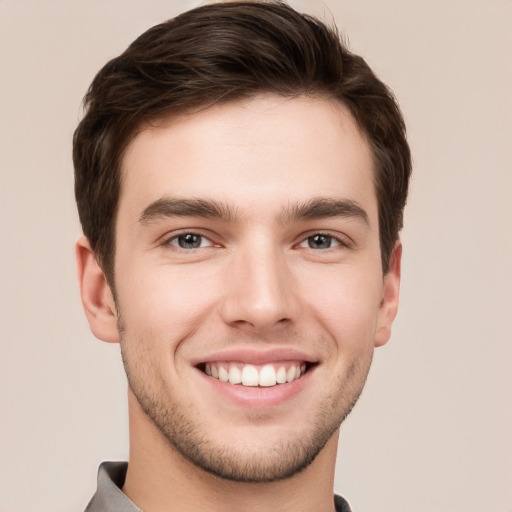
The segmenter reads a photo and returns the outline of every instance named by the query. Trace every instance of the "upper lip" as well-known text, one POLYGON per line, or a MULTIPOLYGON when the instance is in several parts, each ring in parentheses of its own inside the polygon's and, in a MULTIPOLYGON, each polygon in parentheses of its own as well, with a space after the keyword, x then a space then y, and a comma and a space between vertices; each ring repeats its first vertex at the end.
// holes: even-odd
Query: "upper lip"
POLYGON ((257 350, 253 348, 233 348, 217 351, 193 360, 192 364, 196 366, 204 363, 220 361, 235 361, 250 364, 259 365, 281 361, 300 361, 308 363, 314 363, 318 362, 318 358, 301 350, 285 347, 276 347, 269 350, 257 350))

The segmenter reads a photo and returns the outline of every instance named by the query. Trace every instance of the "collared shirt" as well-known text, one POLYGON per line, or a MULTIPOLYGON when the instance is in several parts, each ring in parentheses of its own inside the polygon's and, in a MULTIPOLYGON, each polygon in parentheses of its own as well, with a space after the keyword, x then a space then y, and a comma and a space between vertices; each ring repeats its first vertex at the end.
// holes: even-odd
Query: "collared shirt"
MULTIPOLYGON (((105 462, 100 465, 98 472, 97 491, 84 512, 143 512, 136 505, 131 502, 121 489, 124 484, 128 465, 126 462, 105 462)), ((335 507, 337 512, 351 512, 350 508, 347 502, 339 496, 334 496, 335 507)))

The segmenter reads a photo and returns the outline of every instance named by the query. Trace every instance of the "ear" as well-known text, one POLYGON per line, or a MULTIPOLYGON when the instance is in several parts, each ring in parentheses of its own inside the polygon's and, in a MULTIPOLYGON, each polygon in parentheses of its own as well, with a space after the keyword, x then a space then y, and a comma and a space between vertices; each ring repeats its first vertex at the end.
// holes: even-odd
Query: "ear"
POLYGON ((75 248, 78 276, 82 304, 92 332, 98 339, 112 343, 118 343, 120 339, 117 323, 117 316, 114 298, 102 269, 97 262, 88 240, 84 235, 76 243, 75 248))
POLYGON ((383 346, 389 340, 391 333, 391 327, 398 310, 401 273, 401 267, 402 245, 400 241, 397 241, 392 252, 390 259, 389 269, 384 278, 382 298, 379 308, 375 343, 375 347, 383 346))

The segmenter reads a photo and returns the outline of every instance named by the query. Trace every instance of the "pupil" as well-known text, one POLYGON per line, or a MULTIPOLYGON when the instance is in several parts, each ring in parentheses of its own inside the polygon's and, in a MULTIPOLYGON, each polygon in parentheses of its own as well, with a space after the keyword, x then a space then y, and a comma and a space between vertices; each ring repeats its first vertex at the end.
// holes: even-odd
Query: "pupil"
POLYGON ((196 248, 200 246, 201 242, 201 236, 199 235, 192 234, 188 233, 190 234, 181 235, 178 240, 179 244, 180 247, 185 248, 196 248))
POLYGON ((315 235, 309 239, 309 246, 312 248, 319 248, 323 249, 330 248, 331 244, 331 237, 323 235, 315 235))

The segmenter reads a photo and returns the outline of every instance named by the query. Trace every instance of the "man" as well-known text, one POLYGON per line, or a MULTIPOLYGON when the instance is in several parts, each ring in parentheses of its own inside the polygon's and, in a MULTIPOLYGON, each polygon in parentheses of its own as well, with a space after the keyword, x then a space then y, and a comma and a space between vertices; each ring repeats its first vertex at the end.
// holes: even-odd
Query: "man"
POLYGON ((332 494, 339 427, 361 394, 375 348, 387 342, 398 305, 401 250, 399 239, 410 171, 410 157, 402 117, 390 91, 377 79, 363 60, 342 46, 335 31, 279 2, 231 2, 202 6, 147 31, 99 72, 85 98, 86 115, 75 132, 74 151, 77 202, 84 233, 76 249, 83 305, 93 333, 103 341, 119 343, 129 383, 130 463, 106 463, 100 466, 97 491, 87 511, 258 510, 349 511, 348 502, 332 494))

